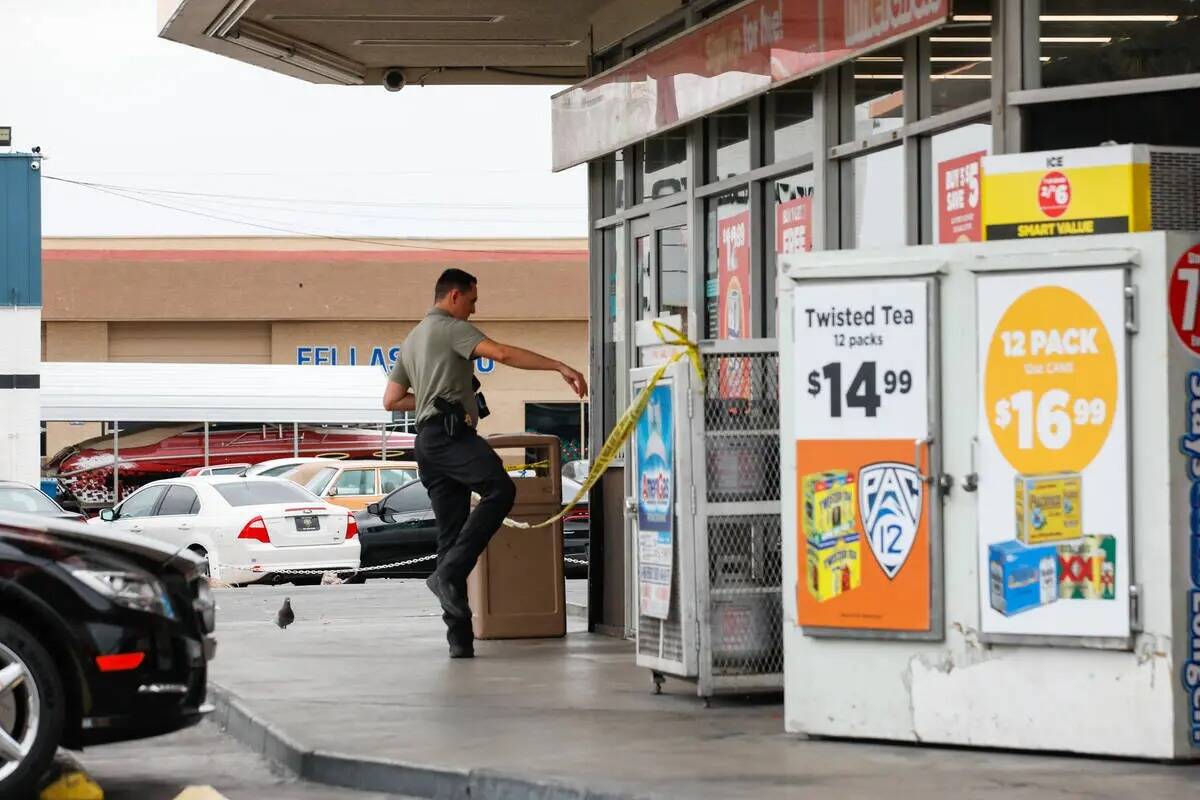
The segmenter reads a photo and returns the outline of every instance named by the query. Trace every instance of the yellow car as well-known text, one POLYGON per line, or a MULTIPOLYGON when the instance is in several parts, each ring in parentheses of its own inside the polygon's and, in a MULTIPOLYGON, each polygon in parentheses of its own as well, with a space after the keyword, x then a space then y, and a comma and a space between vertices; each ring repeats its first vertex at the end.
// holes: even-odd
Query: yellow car
POLYGON ((412 461, 341 460, 302 465, 281 476, 300 484, 322 499, 353 511, 363 510, 370 504, 378 501, 391 492, 418 477, 417 463, 412 461))

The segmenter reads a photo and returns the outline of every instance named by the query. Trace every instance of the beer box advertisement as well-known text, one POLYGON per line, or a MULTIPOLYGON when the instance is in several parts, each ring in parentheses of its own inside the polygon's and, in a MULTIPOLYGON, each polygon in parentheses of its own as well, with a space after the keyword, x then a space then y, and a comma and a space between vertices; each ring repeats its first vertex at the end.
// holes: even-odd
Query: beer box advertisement
POLYGON ((861 584, 861 538, 856 534, 828 540, 819 543, 810 541, 808 549, 807 581, 809 594, 819 602, 823 602, 858 589, 861 584))
POLYGON ((1058 598, 1058 552, 1055 547, 1047 545, 1029 547, 1015 540, 990 545, 988 552, 991 607, 1008 617, 1055 602, 1058 598))
POLYGON ((844 469, 804 476, 802 480, 802 494, 804 506, 803 526, 804 534, 809 541, 817 542, 841 536, 854 530, 855 516, 855 477, 844 469))
POLYGON ((1086 535, 1080 541, 1058 544, 1058 579, 1060 600, 1115 600, 1116 552, 1116 542, 1112 535, 1086 535))
POLYGON ((1066 270, 1029 270, 976 276, 978 390, 978 443, 975 454, 981 640, 995 642, 1041 638, 1063 645, 1081 644, 1124 647, 1131 636, 1130 571, 1131 534, 1130 427, 1126 271, 1116 266, 1066 270), (1035 603, 1029 572, 1010 582, 1025 587, 1023 596, 992 568, 1003 565, 999 554, 1029 558, 1017 547, 1054 553, 1053 601, 1035 603))
POLYGON ((796 537, 795 576, 796 623, 809 635, 884 638, 893 633, 940 639, 940 571, 933 567, 940 504, 928 478, 941 444, 934 438, 931 395, 940 382, 931 379, 932 297, 936 285, 927 278, 902 277, 802 281, 796 288, 789 320, 781 328, 791 340, 786 415, 795 450, 794 470, 787 478, 795 492, 786 535, 796 537), (859 574, 834 575, 822 566, 821 546, 843 529, 859 538, 859 574), (852 590, 833 592, 849 584, 852 590))
POLYGON ((1031 545, 1078 539, 1082 533, 1082 481, 1079 475, 1074 473, 1064 473, 1056 475, 1017 476, 1015 494, 1016 508, 1017 538, 1026 544, 1031 545))

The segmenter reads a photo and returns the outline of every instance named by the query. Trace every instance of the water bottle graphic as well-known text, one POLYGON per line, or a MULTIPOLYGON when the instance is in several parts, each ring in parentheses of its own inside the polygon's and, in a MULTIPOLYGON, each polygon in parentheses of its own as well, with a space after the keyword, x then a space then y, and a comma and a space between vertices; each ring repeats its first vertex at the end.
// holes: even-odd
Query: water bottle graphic
POLYGON ((640 499, 643 511, 649 521, 660 524, 669 522, 671 494, 671 476, 666 443, 663 436, 663 410, 656 398, 648 405, 645 413, 648 427, 648 433, 641 458, 642 462, 640 499))

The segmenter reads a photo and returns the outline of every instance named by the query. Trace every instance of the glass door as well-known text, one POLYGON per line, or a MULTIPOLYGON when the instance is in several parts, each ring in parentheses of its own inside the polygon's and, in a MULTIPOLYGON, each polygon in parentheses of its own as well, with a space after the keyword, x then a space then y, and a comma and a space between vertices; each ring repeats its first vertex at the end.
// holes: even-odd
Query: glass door
MULTIPOLYGON (((682 330, 687 333, 689 306, 689 283, 688 232, 686 206, 681 204, 633 221, 629 227, 629 263, 632 267, 631 295, 632 323, 676 315, 681 317, 682 330)), ((635 636, 637 631, 639 601, 636 577, 636 511, 626 505, 625 560, 626 592, 625 596, 626 630, 628 635, 635 636)), ((637 347, 635 334, 627 338, 627 364, 639 367, 656 361, 642 358, 645 351, 637 347)), ((636 469, 626 468, 626 498, 636 497, 634 482, 636 469)), ((622 384, 629 391, 627 378, 622 384)))
MULTIPOLYGON (((640 321, 677 315, 681 316, 683 332, 687 333, 689 306, 689 260, 686 206, 682 205, 662 210, 633 222, 631 226, 631 262, 635 273, 634 300, 636 311, 635 320, 640 321)), ((643 364, 640 355, 635 353, 636 360, 630 362, 639 366, 643 364)))

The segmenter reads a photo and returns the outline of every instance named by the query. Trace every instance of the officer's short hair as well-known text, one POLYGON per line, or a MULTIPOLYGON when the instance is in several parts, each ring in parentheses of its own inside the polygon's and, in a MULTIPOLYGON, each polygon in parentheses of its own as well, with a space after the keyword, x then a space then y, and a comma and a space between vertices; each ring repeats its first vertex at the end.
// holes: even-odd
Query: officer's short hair
POLYGON ((455 268, 449 268, 442 273, 435 284, 435 301, 441 300, 452 290, 456 289, 462 292, 468 292, 472 286, 477 285, 477 278, 463 270, 455 268))

